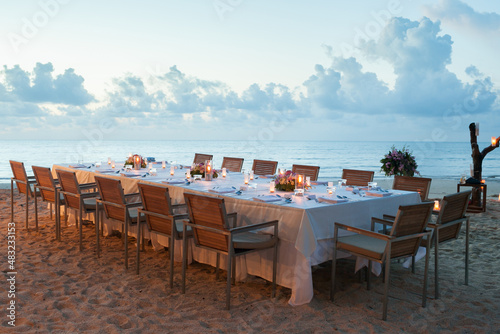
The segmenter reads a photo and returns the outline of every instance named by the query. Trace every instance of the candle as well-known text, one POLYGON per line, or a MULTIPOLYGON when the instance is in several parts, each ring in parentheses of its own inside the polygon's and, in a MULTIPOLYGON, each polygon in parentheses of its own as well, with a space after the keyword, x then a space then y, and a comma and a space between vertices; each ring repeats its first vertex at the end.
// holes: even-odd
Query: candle
POLYGON ((191 176, 190 171, 190 169, 188 169, 186 173, 186 178, 189 180, 191 176))
POLYGON ((173 165, 171 165, 170 168, 170 175, 173 176, 175 171, 175 169, 173 165))
POLYGON ((485 184, 486 182, 483 178, 481 181, 482 184, 485 184))
POLYGON ((131 158, 132 157, 132 153, 129 153, 128 157, 131 158))
POLYGON ((435 200, 434 203, 434 209, 435 211, 439 211, 440 209, 440 204, 438 200, 435 200))
POLYGON ((275 191, 275 181, 271 181, 270 184, 269 189, 270 193, 274 193, 275 191))
POLYGON ((108 165, 110 165, 112 161, 110 156, 109 158, 108 156, 108 165))
POLYGON ((307 187, 311 187, 311 183, 310 176, 307 176, 306 179, 306 185, 307 187))
POLYGON ((490 145, 495 146, 497 145, 497 138, 495 137, 491 137, 491 142, 492 144, 490 145))
POLYGON ((284 175, 285 173, 285 169, 284 168, 280 168, 279 172, 281 174, 279 175, 284 175))
POLYGON ((244 176, 244 183, 247 184, 249 183, 249 175, 245 173, 244 176))
POLYGON ((333 189, 332 188, 328 188, 327 191, 327 192, 329 195, 333 194, 333 189))
POLYGON ((113 161, 115 160, 111 161, 111 168, 115 168, 115 161, 113 161))
POLYGON ((252 169, 250 172, 250 180, 253 180, 254 178, 254 172, 252 169))
POLYGON ((162 168, 165 169, 166 167, 166 161, 162 161, 162 168))
POLYGON ((225 178, 226 176, 226 168, 223 168, 222 171, 222 177, 225 178))

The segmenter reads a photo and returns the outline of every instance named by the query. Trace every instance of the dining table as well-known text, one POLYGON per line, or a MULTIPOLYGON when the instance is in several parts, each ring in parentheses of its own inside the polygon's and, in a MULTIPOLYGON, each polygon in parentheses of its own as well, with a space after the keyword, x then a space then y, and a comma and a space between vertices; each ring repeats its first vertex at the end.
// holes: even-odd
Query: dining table
MULTIPOLYGON (((139 170, 124 168, 123 164, 116 164, 113 169, 108 163, 96 168, 95 164, 53 164, 53 172, 59 169, 75 171, 79 183, 93 182, 95 174, 120 179, 125 193, 138 193, 138 182, 160 185, 168 188, 173 204, 184 204, 184 192, 220 197, 224 198, 227 212, 238 212, 237 226, 243 226, 273 220, 279 220, 278 231, 279 237, 277 279, 277 285, 291 289, 290 305, 302 305, 310 302, 313 297, 313 286, 312 267, 333 259, 334 222, 366 229, 370 229, 372 217, 382 218, 384 214, 395 215, 399 206, 421 203, 420 195, 416 192, 377 188, 371 189, 361 189, 354 187, 338 187, 330 194, 327 182, 312 182, 311 187, 302 194, 277 190, 272 194, 270 184, 274 179, 272 175, 257 175, 245 185, 245 174, 227 171, 224 178, 219 170, 218 177, 211 180, 186 178, 186 173, 190 166, 174 165, 155 163, 139 170)), ((237 258, 236 267, 236 280, 243 281, 249 274, 272 281, 272 269, 273 253, 270 249, 244 255, 237 258)), ((189 246, 190 260, 215 266, 217 253, 196 247, 191 239, 189 246)), ((168 246, 169 238, 145 231, 145 237, 150 239, 154 247, 168 246)), ((105 229, 108 233, 114 229, 119 229, 122 224, 104 219, 105 229)), ((181 262, 181 247, 176 247, 175 260, 181 262)), ((337 252, 337 258, 348 257, 345 253, 337 252)), ((138 231, 131 228, 129 233, 134 236, 138 231)), ((225 257, 221 257, 221 267, 224 268, 225 257)), ((264 229, 258 233, 271 233, 264 229)))

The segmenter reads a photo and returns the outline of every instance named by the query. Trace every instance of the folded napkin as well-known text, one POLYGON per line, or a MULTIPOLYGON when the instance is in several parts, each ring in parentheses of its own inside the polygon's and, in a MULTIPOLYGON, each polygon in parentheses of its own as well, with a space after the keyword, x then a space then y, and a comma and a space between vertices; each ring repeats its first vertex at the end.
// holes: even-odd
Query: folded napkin
POLYGON ((145 175, 145 173, 126 172, 121 172, 120 174, 121 176, 130 177, 136 177, 145 175))
POLYGON ((99 173, 115 173, 115 170, 111 169, 107 169, 101 170, 96 169, 94 172, 99 173))
POLYGON ((73 164, 68 166, 71 168, 87 168, 88 166, 81 164, 73 164))
POLYGON ((176 179, 169 179, 162 181, 162 183, 167 184, 184 184, 185 182, 184 180, 176 179))
POLYGON ((328 185, 328 182, 326 181, 311 181, 311 184, 314 185, 328 185))
POLYGON ((261 202, 272 202, 281 201, 281 198, 276 196, 270 195, 265 195, 267 196, 253 197, 253 200, 261 202))
POLYGON ((230 187, 217 187, 207 190, 210 192, 221 194, 227 193, 231 193, 235 192, 235 189, 230 187))
POLYGON ((373 190, 371 191, 366 191, 365 194, 366 196, 379 197, 384 197, 391 196, 392 194, 392 192, 375 191, 373 190))
POLYGON ((318 197, 318 202, 333 204, 342 203, 348 202, 348 199, 333 198, 323 197, 318 197))

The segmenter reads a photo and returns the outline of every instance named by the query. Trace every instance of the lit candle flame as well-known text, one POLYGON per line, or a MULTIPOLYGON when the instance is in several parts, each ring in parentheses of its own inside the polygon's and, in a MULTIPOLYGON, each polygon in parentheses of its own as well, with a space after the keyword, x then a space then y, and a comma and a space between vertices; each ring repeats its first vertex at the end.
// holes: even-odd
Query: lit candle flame
POLYGON ((482 182, 480 183, 485 184, 486 181, 484 179, 480 181, 482 182))
POLYGON ((434 203, 434 210, 439 211, 440 209, 440 204, 438 200, 435 200, 434 203))
POLYGON ((491 137, 491 140, 492 146, 496 146, 497 142, 497 138, 495 137, 491 137))

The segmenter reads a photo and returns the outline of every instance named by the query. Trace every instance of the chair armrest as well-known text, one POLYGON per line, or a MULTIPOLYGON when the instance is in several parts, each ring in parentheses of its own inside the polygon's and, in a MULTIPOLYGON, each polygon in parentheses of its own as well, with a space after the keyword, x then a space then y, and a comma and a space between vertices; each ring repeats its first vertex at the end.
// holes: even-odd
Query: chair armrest
POLYGON ((79 187, 81 190, 85 190, 95 188, 97 188, 97 184, 94 182, 95 183, 90 183, 80 184, 79 187))
POLYGON ((392 220, 394 221, 396 217, 392 215, 388 215, 384 214, 383 217, 384 220, 392 220))
POLYGON ((185 207, 187 208, 187 204, 183 203, 185 204, 175 204, 171 205, 173 207, 171 208, 176 208, 176 209, 180 208, 185 207))
POLYGON ((80 194, 80 197, 85 199, 86 198, 92 198, 99 197, 99 192, 91 192, 89 193, 84 193, 80 194))
POLYGON ((244 226, 232 228, 229 231, 232 233, 239 233, 260 229, 267 227, 274 226, 276 230, 277 226, 279 220, 274 220, 272 221, 255 224, 244 226))
POLYGON ((364 229, 359 228, 339 223, 335 222, 335 227, 336 227, 347 230, 348 231, 367 236, 372 237, 383 240, 389 240, 393 237, 383 234, 382 234, 364 229))
POLYGON ((36 177, 34 176, 27 176, 27 179, 30 180, 36 180, 36 177))
POLYGON ((140 196, 140 193, 131 193, 123 195, 126 197, 124 198, 128 198, 134 196, 140 196))
POLYGON ((173 215, 172 217, 174 220, 185 219, 189 219, 189 214, 175 214, 177 215, 173 215))
POLYGON ((142 202, 134 202, 132 203, 128 203, 124 205, 125 207, 129 208, 142 207, 143 203, 142 205, 142 202))

